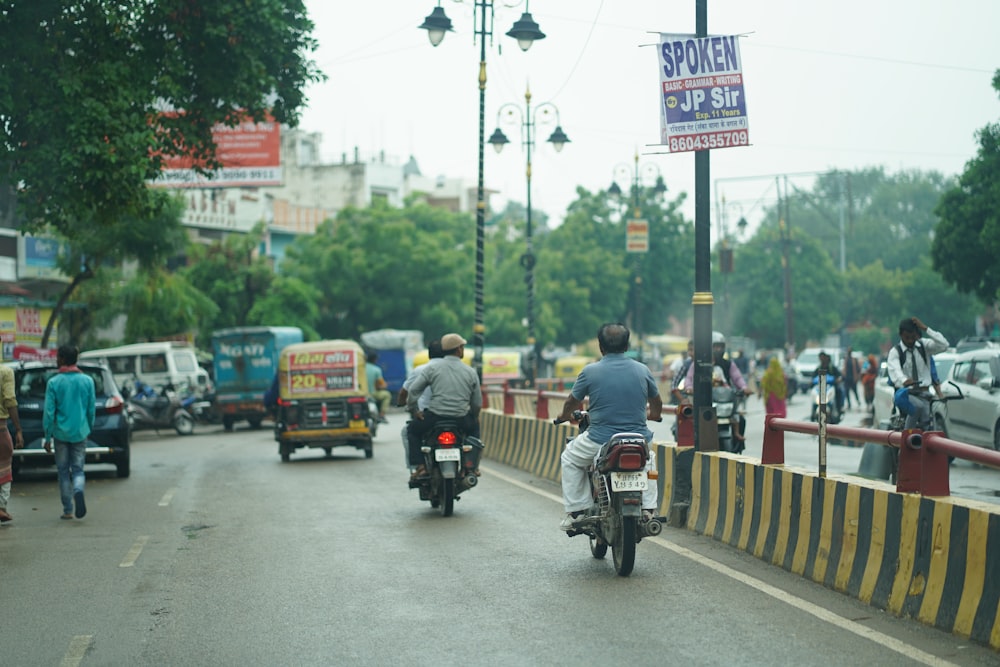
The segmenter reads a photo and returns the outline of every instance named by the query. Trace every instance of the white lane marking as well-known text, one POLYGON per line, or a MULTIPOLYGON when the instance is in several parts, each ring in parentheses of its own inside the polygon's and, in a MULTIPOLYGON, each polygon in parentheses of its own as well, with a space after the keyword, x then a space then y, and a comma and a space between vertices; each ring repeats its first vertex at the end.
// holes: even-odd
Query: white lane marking
POLYGON ((92 642, 93 635, 76 635, 71 641, 69 647, 60 664, 60 667, 76 667, 80 664, 92 642))
POLYGON ((149 536, 140 536, 132 546, 127 554, 124 560, 120 563, 120 567, 132 567, 140 555, 146 543, 148 542, 149 536))
MULTIPOLYGON (((812 615, 820 620, 886 647, 910 659, 932 667, 956 667, 955 664, 908 645, 894 638, 837 615, 817 605, 792 595, 776 587, 724 565, 705 556, 671 543, 660 537, 647 537, 649 541, 732 579, 738 581, 780 601, 812 615)), ((481 466, 481 472, 498 478, 508 483, 543 497, 562 504, 562 497, 481 466)))
POLYGON ((178 488, 175 487, 168 490, 161 499, 158 504, 160 507, 168 506, 170 503, 178 488))

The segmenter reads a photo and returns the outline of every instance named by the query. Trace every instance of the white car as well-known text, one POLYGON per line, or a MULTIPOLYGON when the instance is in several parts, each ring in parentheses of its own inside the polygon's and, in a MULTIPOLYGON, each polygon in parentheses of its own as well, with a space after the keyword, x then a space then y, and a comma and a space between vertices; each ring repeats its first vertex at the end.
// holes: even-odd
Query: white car
POLYGON ((946 435, 953 440, 1000 451, 1000 348, 991 346, 962 353, 956 356, 948 379, 959 387, 964 396, 963 400, 949 401, 944 421, 946 435))

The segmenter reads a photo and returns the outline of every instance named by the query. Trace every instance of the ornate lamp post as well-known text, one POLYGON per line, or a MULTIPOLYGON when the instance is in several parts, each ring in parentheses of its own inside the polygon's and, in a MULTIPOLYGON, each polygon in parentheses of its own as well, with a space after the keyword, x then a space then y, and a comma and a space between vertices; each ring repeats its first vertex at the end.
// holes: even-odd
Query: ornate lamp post
MULTIPOLYGON (((485 213, 484 170, 486 63, 486 37, 492 38, 494 0, 474 0, 474 9, 479 10, 478 15, 474 12, 474 31, 479 40, 480 48, 480 61, 478 81, 479 89, 478 177, 477 186, 475 284, 475 319, 473 331, 473 342, 475 349, 475 366, 478 376, 482 379, 482 361, 485 338, 485 328, 483 314, 485 213)), ((546 37, 526 10, 522 16, 505 35, 516 39, 522 51, 528 50, 533 42, 546 37)), ((419 27, 428 31, 428 38, 433 46, 440 44, 447 32, 452 31, 451 23, 438 1, 438 5, 419 27)))
MULTIPOLYGON (((620 163, 614 167, 614 178, 627 177, 631 183, 633 207, 633 220, 639 221, 641 217, 641 192, 643 176, 656 179, 652 188, 657 200, 661 199, 666 192, 667 188, 659 168, 655 164, 649 163, 639 164, 639 155, 636 151, 632 167, 625 163, 620 163)), ((630 325, 639 341, 639 353, 642 357, 640 303, 642 279, 639 270, 641 261, 640 256, 647 251, 648 246, 641 246, 634 248, 628 246, 627 250, 636 254, 636 259, 633 265, 633 270, 630 300, 631 321, 630 325)), ((622 190, 615 179, 608 189, 608 194, 616 198, 621 196, 622 190)))
POLYGON ((537 125, 540 113, 544 123, 546 115, 555 114, 556 128, 547 140, 558 153, 570 140, 561 128, 558 108, 550 102, 542 103, 532 110, 530 88, 525 92, 525 105, 523 110, 513 103, 506 103, 498 109, 498 126, 488 141, 499 154, 509 141, 500 128, 501 116, 506 115, 507 120, 513 120, 516 114, 518 122, 522 130, 521 139, 527 155, 526 170, 527 195, 526 216, 526 251, 519 260, 526 273, 525 279, 527 287, 527 319, 528 333, 527 342, 532 349, 531 371, 529 381, 533 386, 538 376, 538 370, 540 351, 535 332, 534 305, 534 275, 535 257, 533 253, 533 236, 531 194, 532 165, 531 154, 534 143, 533 130, 537 125))

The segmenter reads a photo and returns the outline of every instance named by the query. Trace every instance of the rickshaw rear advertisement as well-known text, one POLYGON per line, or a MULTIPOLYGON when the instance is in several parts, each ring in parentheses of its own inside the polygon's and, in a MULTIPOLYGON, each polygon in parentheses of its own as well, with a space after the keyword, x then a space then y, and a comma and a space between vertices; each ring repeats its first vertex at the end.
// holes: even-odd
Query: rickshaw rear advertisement
POLYGON ((289 391, 292 396, 330 390, 358 390, 357 362, 354 350, 348 349, 324 352, 318 351, 294 353, 289 359, 289 391))

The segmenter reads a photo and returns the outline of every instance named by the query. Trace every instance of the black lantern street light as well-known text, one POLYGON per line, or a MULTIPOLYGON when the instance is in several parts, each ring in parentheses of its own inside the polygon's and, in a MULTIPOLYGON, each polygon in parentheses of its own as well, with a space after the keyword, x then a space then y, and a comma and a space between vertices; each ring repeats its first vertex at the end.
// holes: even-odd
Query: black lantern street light
POLYGON ((558 107, 549 102, 542 103, 532 110, 530 89, 525 92, 525 105, 523 110, 513 103, 506 103, 498 109, 498 126, 488 141, 499 154, 509 141, 499 127, 502 115, 506 115, 507 119, 514 120, 515 114, 522 130, 521 139, 527 155, 526 168, 527 197, 526 208, 526 252, 520 257, 520 262, 526 273, 525 278, 527 289, 527 306, 526 310, 528 331, 527 342, 532 350, 529 382, 533 387, 538 377, 540 350, 536 337, 534 313, 534 275, 535 257, 533 251, 533 236, 531 190, 532 168, 531 154, 534 143, 533 129, 538 125, 540 113, 545 123, 545 117, 551 114, 555 115, 556 127, 548 140, 557 152, 561 151, 565 144, 570 141, 560 126, 558 107))
MULTIPOLYGON (((486 38, 492 38, 494 0, 474 0, 474 23, 474 31, 479 40, 480 48, 480 60, 478 80, 479 92, 478 172, 477 189, 475 284, 475 320, 473 330, 473 343, 475 350, 475 367, 481 381, 483 349, 485 341, 485 329, 483 313, 484 281, 485 198, 484 183, 485 111, 486 67, 486 38)), ((522 16, 505 35, 516 39, 522 51, 527 51, 534 41, 546 37, 526 10, 522 16)), ((438 1, 438 5, 419 27, 428 31, 428 38, 433 46, 440 44, 446 33, 452 31, 451 23, 438 1)))
MULTIPOLYGON (((631 183, 633 210, 633 219, 638 221, 641 217, 641 189, 644 175, 648 179, 655 178, 652 190, 658 202, 668 190, 659 168, 655 164, 647 163, 640 165, 638 151, 634 155, 633 166, 621 162, 615 166, 614 171, 615 178, 620 176, 627 177, 631 183)), ((642 279, 639 270, 641 261, 638 256, 647 250, 629 250, 637 255, 633 268, 631 304, 631 320, 630 325, 634 332, 639 343, 639 353, 642 357, 640 304, 642 279)), ((622 190, 615 179, 606 191, 611 196, 617 198, 622 195, 622 190)))

